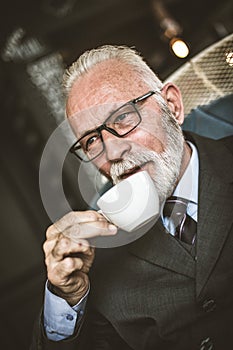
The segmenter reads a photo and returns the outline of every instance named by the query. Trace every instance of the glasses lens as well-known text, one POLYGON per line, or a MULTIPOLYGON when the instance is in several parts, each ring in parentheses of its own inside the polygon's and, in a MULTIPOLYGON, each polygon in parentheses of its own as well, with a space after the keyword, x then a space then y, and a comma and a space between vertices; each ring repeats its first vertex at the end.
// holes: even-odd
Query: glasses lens
POLYGON ((120 108, 112 114, 105 124, 109 129, 111 129, 115 130, 118 135, 122 136, 128 133, 136 127, 140 122, 140 117, 133 103, 128 103, 120 108))
MULTIPOLYGON (((120 137, 126 135, 138 126, 141 121, 140 115, 134 103, 130 102, 121 107, 111 114, 107 121, 100 127, 107 130, 115 135, 120 137)), ((95 158, 99 156, 104 150, 104 146, 101 134, 101 131, 94 130, 81 138, 77 144, 75 144, 71 151, 76 154, 80 159, 86 162, 90 161, 95 158)))
POLYGON ((94 132, 89 133, 79 140, 79 143, 75 146, 74 150, 78 157, 85 161, 87 161, 91 160, 99 155, 103 150, 103 144, 101 139, 101 135, 97 132, 93 131, 94 132))

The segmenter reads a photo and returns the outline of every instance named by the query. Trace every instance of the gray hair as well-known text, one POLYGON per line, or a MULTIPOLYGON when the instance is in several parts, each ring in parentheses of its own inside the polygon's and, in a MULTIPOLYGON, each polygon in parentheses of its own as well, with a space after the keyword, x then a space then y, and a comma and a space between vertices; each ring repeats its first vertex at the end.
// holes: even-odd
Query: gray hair
POLYGON ((63 82, 66 94, 68 94, 71 89, 73 84, 77 79, 90 71, 97 64, 107 60, 114 59, 122 62, 123 63, 128 64, 139 77, 142 80, 147 84, 150 89, 156 91, 160 91, 163 85, 159 78, 157 76, 151 69, 136 50, 133 49, 126 46, 121 46, 105 45, 85 52, 65 71, 63 82))

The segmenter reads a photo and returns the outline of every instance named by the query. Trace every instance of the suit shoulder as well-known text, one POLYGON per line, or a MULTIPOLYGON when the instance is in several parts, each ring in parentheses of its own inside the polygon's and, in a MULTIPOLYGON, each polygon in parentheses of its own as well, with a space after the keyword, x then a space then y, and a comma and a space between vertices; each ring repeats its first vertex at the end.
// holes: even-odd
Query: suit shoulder
POLYGON ((187 141, 190 141, 194 143, 198 148, 201 146, 203 146, 210 149, 211 151, 212 147, 215 147, 221 144, 221 146, 225 147, 231 152, 229 153, 233 153, 233 135, 227 136, 224 137, 219 139, 215 139, 199 135, 192 132, 184 132, 184 136, 187 141))
POLYGON ((233 154, 233 135, 232 135, 225 137, 218 140, 216 141, 223 143, 228 150, 233 154))

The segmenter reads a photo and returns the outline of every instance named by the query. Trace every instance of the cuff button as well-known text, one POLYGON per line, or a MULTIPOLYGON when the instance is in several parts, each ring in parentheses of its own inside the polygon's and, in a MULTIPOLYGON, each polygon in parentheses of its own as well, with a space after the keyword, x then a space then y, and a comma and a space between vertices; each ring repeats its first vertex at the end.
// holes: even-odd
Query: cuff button
POLYGON ((71 321, 75 318, 70 314, 67 314, 66 317, 67 320, 71 321))

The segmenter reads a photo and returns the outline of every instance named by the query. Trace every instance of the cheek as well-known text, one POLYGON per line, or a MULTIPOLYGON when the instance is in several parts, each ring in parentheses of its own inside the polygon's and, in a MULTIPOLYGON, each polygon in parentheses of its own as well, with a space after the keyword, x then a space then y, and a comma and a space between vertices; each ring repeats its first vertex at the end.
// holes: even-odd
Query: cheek
POLYGON ((131 139, 132 142, 149 150, 151 150, 157 153, 161 153, 161 152, 165 151, 166 145, 166 138, 164 133, 158 132, 149 131, 149 130, 138 128, 135 132, 130 139, 131 139))
MULTIPOLYGON (((138 128, 136 129, 125 138, 130 144, 130 152, 134 153, 135 152, 140 152, 141 149, 153 151, 159 154, 165 151, 166 147, 166 137, 165 133, 157 130, 151 131, 149 127, 138 128)), ((108 160, 104 152, 102 155, 93 161, 94 165, 106 176, 110 178, 109 173, 110 175, 110 170, 112 162, 108 160)))
POLYGON ((111 180, 110 174, 110 170, 112 163, 109 161, 108 161, 105 153, 103 153, 99 158, 92 161, 94 162, 92 162, 99 171, 111 180))
POLYGON ((161 115, 153 109, 146 109, 142 116, 142 121, 138 128, 135 131, 134 137, 137 143, 139 143, 146 147, 147 149, 152 150, 158 153, 165 151, 166 147, 166 134, 162 126, 161 115))

